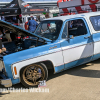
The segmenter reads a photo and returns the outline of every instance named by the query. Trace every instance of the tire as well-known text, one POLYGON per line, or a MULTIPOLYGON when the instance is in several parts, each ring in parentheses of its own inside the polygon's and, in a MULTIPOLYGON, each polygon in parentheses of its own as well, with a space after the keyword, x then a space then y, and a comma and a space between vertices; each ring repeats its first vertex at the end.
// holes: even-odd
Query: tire
POLYGON ((38 64, 35 64, 29 65, 21 69, 20 74, 20 80, 22 84, 26 87, 33 87, 38 86, 39 82, 40 81, 47 80, 48 76, 48 71, 46 66, 42 63, 38 64))

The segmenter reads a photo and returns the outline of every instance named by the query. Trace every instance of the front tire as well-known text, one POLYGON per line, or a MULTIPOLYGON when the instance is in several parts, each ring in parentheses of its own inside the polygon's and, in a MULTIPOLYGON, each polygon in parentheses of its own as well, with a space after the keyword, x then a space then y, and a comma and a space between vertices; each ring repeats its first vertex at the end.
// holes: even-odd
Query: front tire
POLYGON ((26 87, 33 87, 38 85, 39 83, 39 81, 47 80, 48 76, 48 71, 46 66, 42 63, 38 64, 35 64, 29 65, 21 69, 20 74, 20 79, 22 84, 26 87))

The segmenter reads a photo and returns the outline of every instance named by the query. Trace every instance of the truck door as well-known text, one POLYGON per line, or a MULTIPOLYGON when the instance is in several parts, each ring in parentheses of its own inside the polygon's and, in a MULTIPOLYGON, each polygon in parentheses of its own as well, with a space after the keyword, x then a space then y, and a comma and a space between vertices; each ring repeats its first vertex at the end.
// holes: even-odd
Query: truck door
POLYGON ((63 53, 64 61, 65 65, 65 69, 67 69, 71 67, 74 67, 83 63, 90 62, 88 61, 92 60, 93 52, 93 41, 91 36, 90 33, 88 26, 84 18, 80 18, 78 19, 74 19, 66 21, 65 25, 64 26, 63 32, 62 33, 61 46, 63 53))

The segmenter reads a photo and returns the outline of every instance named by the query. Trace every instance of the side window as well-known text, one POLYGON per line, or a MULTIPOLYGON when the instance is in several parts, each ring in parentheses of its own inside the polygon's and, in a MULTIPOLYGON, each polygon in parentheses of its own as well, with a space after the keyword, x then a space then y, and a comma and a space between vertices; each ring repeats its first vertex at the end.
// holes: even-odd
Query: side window
POLYGON ((91 22, 95 30, 96 31, 100 31, 100 16, 92 16, 94 17, 90 17, 91 22))
POLYGON ((68 30, 69 34, 68 32, 70 38, 71 37, 73 36, 74 37, 87 34, 87 30, 84 22, 82 19, 76 19, 78 20, 74 20, 68 21, 68 30))
POLYGON ((67 36, 67 23, 66 23, 62 34, 62 38, 65 39, 67 36))
POLYGON ((64 30, 63 30, 62 38, 65 39, 67 37, 67 34, 68 34, 68 36, 70 39, 71 37, 81 36, 81 35, 84 35, 87 34, 87 30, 84 21, 82 19, 72 20, 71 21, 68 21, 68 26, 67 23, 65 24, 64 30), (68 33, 67 33, 68 32, 68 33))

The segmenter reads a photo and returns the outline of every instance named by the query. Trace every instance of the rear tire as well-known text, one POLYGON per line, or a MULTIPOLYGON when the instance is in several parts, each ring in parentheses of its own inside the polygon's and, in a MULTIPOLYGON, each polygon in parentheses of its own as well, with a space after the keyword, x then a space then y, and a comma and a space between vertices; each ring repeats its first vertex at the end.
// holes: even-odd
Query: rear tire
POLYGON ((33 87, 38 85, 39 83, 39 81, 47 80, 48 76, 48 71, 46 66, 42 63, 38 64, 35 64, 29 65, 21 69, 20 74, 20 79, 22 84, 26 87, 33 87))

